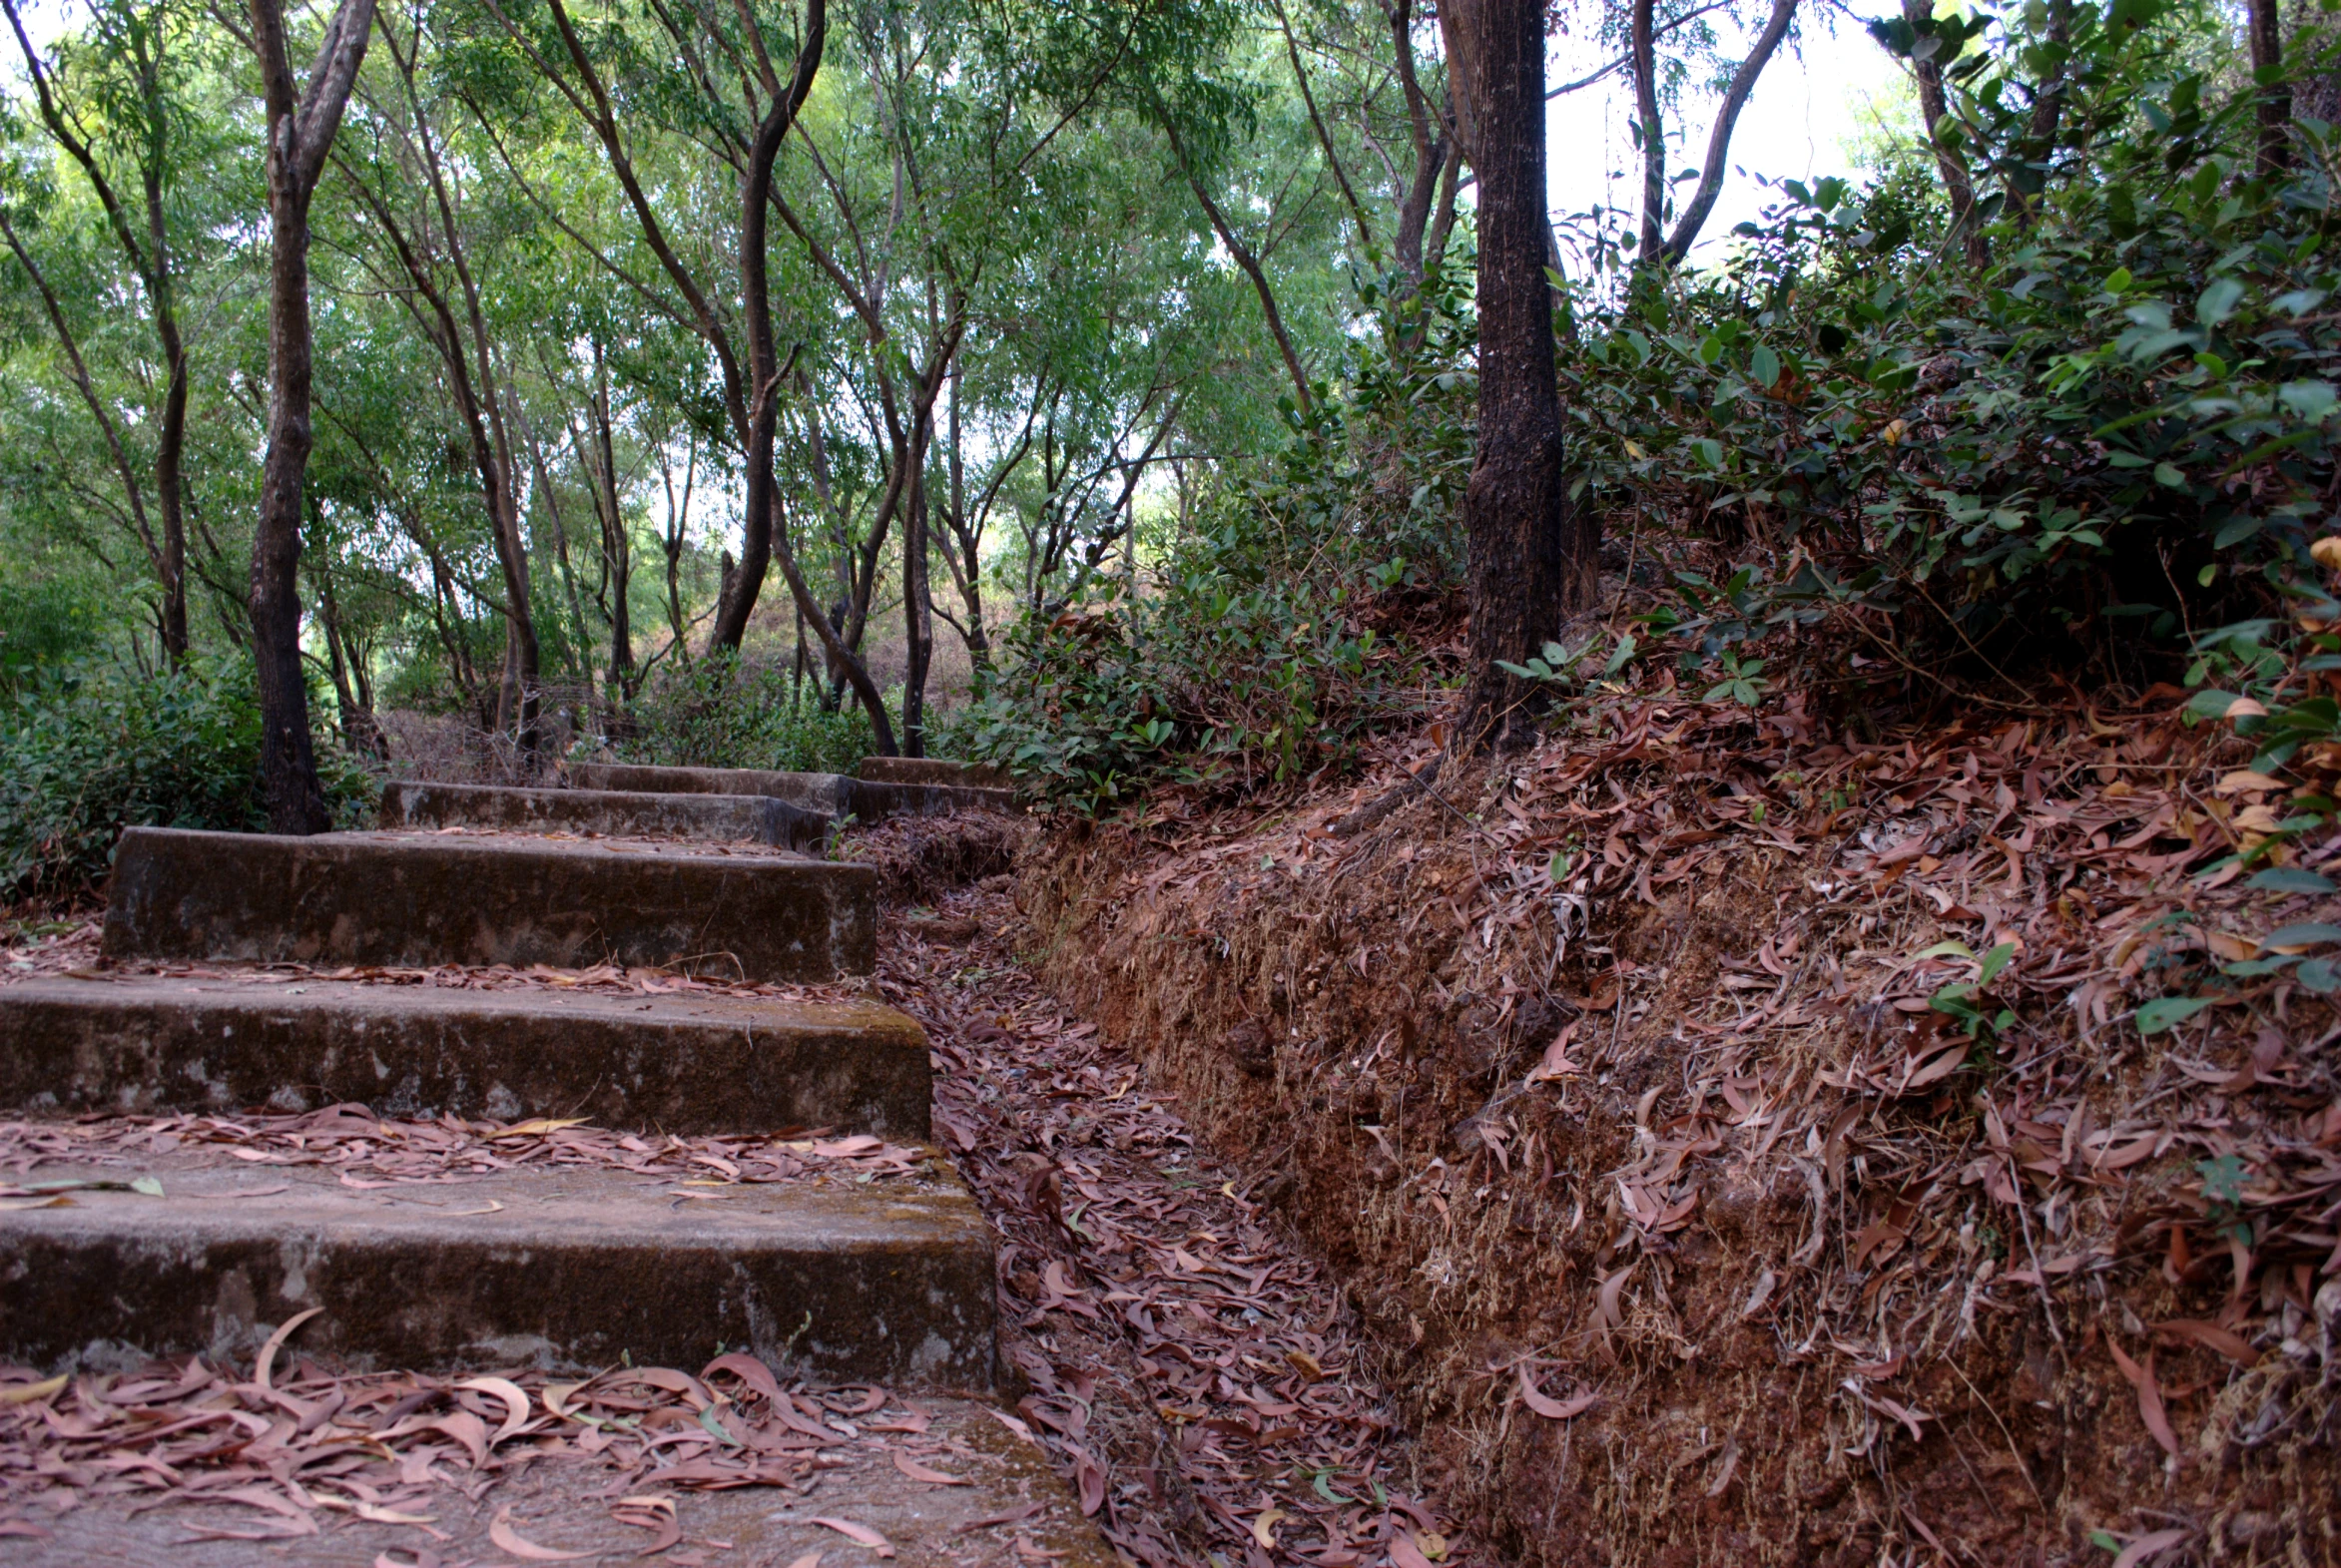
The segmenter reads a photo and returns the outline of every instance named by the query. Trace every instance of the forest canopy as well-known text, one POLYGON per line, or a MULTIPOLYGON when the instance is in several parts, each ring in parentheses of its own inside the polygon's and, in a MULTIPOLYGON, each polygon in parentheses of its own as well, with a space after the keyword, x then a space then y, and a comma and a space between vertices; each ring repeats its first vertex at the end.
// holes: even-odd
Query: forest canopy
POLYGON ((162 675, 302 696, 334 751, 385 760, 401 723, 439 715, 511 770, 606 747, 674 760, 822 766, 863 748, 980 754, 1093 806, 1154 776, 1245 785, 1338 765, 1354 740, 1500 666, 1530 707, 1604 666, 1666 657, 1703 691, 1760 700, 1765 641, 1787 633, 1851 682, 2030 679, 2038 670, 2206 687, 2204 717, 2264 699, 2322 646, 2281 612, 2322 594, 2307 553, 2334 515, 2336 25, 2322 7, 2127 0, 1851 12, 1818 4, 1633 0, 1540 13, 1582 78, 1547 72, 1547 98, 1609 79, 1631 86, 1634 159, 1622 210, 1550 214, 1508 252, 1548 288, 1564 513, 1594 567, 1643 592, 1630 633, 1562 637, 1566 594, 1544 588, 1502 648, 1457 651, 1464 589, 1490 275, 1488 183, 1505 131, 1471 52, 1481 7, 1334 0, 868 0, 788 6, 669 0, 420 0, 307 8, 97 0, 55 14, 6 0, 12 58, 0 146, 0 678, 15 714, 162 675), (1808 38, 1864 25, 1913 106, 1849 178, 1774 184, 1762 221, 1710 229, 1757 78, 1808 38), (313 338, 302 385, 280 368, 295 317, 313 338), (283 264, 294 229, 307 261, 299 309, 283 264))

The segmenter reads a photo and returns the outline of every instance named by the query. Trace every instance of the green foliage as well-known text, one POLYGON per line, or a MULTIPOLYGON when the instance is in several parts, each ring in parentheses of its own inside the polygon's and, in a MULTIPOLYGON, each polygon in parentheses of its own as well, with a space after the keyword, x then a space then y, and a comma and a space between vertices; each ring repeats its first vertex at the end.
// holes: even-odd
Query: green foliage
POLYGON ((1236 790, 1299 778, 1344 761, 1362 737, 1397 716, 1419 712, 1424 674, 1415 655, 1365 624, 1374 602, 1438 593, 1462 566, 1453 518, 1469 470, 1469 321, 1453 273, 1395 299, 1379 288, 1365 290, 1385 330, 1356 350, 1341 400, 1327 399, 1262 472, 1233 475, 1208 497, 1192 529, 1171 542, 1140 594, 1117 578, 1080 603, 1020 618, 1004 639, 997 676, 937 739, 951 753, 1006 766, 1047 794, 1085 811, 1106 808, 1155 779, 1236 790))
POLYGON ((2341 260, 2332 187, 2334 128, 2299 121, 2299 157, 2281 178, 2254 171, 2251 92, 2221 96, 2192 15, 2146 4, 2109 22, 2079 7, 2069 44, 2049 49, 2018 18, 1957 28, 1962 89, 1948 135, 2002 188, 1980 204, 1990 256, 1981 269, 1965 264, 1940 203, 1896 174, 1864 193, 1841 181, 1787 182, 1766 226, 1742 226, 1740 251, 1722 271, 1673 279, 1644 272, 1610 297, 1579 301, 1580 345, 1564 354, 1582 501, 1624 526, 1756 541, 1784 568, 1735 613, 1756 629, 1842 606, 1886 608, 1969 656, 2086 659, 2136 675, 2184 655, 2183 626, 2222 605, 2257 603, 2330 518, 2341 379, 2341 260), (2062 71, 2062 117, 2044 143, 2032 106, 2062 71))
MULTIPOLYGON (((851 703, 827 713, 818 705, 819 679, 810 679, 801 695, 794 687, 790 668, 716 656, 688 666, 666 668, 649 683, 631 713, 629 733, 615 740, 614 749, 627 761, 659 766, 729 768, 851 774, 872 750, 872 732, 867 715, 851 703)), ((898 697, 887 706, 898 710, 898 697)))
MULTIPOLYGON (((103 879, 121 830, 131 824, 262 831, 267 819, 258 782, 261 727, 251 668, 243 663, 200 664, 150 677, 95 662, 52 667, 29 680, 0 706, 0 900, 79 895, 103 879)), ((363 825, 377 794, 374 779, 330 742, 319 739, 319 767, 328 801, 343 826, 363 825)))

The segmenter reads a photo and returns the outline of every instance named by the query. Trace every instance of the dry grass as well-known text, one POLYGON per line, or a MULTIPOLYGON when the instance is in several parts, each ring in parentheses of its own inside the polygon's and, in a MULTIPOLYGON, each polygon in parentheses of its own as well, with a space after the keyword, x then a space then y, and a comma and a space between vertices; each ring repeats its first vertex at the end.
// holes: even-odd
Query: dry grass
POLYGON ((1865 745, 1824 736, 1798 703, 1767 723, 1659 695, 1628 699, 1481 778, 1449 777, 1353 839, 1335 828, 1429 754, 1394 755, 1364 787, 1300 799, 1269 817, 1064 829, 1027 862, 1020 891, 1051 984, 1137 1053, 1194 1124, 1327 1258, 1369 1317, 1398 1387, 1474 1536, 1530 1563, 2098 1562, 2132 1542, 2140 1562, 2333 1563, 2341 1319, 2341 1128, 2330 1003, 2282 976, 2245 983, 2174 1033, 2142 1038, 2128 1017, 2137 1002, 2207 984, 2206 965, 2277 924, 2329 917, 2333 898, 2284 898, 2197 873, 2233 844, 2262 799, 2215 749, 2146 716, 1913 731, 1865 745), (1980 970, 1942 941, 2015 950, 1979 999, 2014 1019, 1975 1042, 1929 999, 1980 970))

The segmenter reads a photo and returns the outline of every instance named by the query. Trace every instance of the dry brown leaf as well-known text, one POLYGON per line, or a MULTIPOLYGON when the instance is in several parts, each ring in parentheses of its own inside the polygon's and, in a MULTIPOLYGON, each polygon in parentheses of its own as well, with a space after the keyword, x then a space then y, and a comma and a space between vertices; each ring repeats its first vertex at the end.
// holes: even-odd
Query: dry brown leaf
POLYGON ((270 1388, 274 1360, 279 1350, 301 1325, 322 1311, 323 1307, 304 1308, 284 1321, 267 1339, 257 1359, 254 1381, 262 1388, 270 1388))
POLYGON ((2167 1416, 2153 1369, 2153 1355, 2149 1350, 2142 1365, 2129 1356, 2108 1332, 2106 1342, 2121 1372, 2134 1385, 2140 1416, 2149 1432, 2165 1451, 2174 1458, 2180 1454, 2180 1444, 2167 1416))
POLYGON ((1580 1394, 1565 1400, 1554 1400, 1539 1390, 1524 1363, 1519 1369, 1519 1391, 1522 1401, 1536 1414, 1548 1419, 1565 1420, 1585 1412, 1600 1402, 1600 1395, 1593 1393, 1580 1394))
POLYGON ((485 1440, 485 1447, 491 1451, 502 1442, 519 1432, 530 1420, 531 1401, 527 1393, 514 1383, 501 1377, 483 1376, 459 1380, 457 1387, 493 1394, 504 1404, 507 1414, 497 1430, 485 1440))
POLYGON ((897 1450, 892 1453, 892 1462, 895 1468, 906 1477, 926 1484, 952 1486, 971 1484, 970 1478, 946 1474, 913 1460, 897 1450))
POLYGON ((545 1547, 520 1536, 510 1525, 510 1507, 505 1507, 495 1516, 489 1527, 489 1536, 492 1543, 500 1549, 523 1560, 541 1562, 576 1561, 601 1555, 594 1551, 571 1551, 545 1547))
POLYGON ((893 1546, 882 1534, 869 1526, 858 1522, 827 1516, 811 1516, 807 1522, 823 1526, 842 1534, 871 1550, 880 1558, 892 1558, 895 1554, 893 1546))

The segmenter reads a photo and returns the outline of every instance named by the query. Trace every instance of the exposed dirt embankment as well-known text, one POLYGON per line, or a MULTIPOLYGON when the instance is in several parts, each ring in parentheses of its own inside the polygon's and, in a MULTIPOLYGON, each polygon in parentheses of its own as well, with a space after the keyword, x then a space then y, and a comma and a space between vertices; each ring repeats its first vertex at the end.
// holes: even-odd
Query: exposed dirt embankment
POLYGON ((1620 701, 1529 754, 1389 795, 1432 748, 1386 757, 1366 782, 1248 821, 1187 821, 1159 803, 1150 825, 1060 826, 1025 855, 1019 890, 1047 983, 1144 1060, 1155 1084, 1348 1285, 1472 1535, 1535 1565, 1724 1563, 2337 1561, 2341 1139, 2329 970, 2251 961, 2270 931, 2333 918, 2337 900, 2306 873, 2341 844, 2310 845, 2275 884, 2220 861, 2278 823, 2276 787, 2168 723, 2073 715, 1854 741, 1790 711, 1765 722, 1663 696, 1620 701), (2134 1015, 2141 1002, 2201 995, 2206 1005, 2134 1015))

